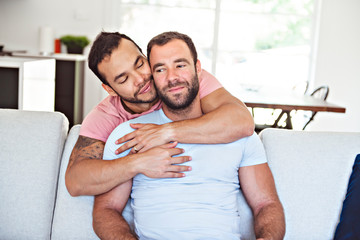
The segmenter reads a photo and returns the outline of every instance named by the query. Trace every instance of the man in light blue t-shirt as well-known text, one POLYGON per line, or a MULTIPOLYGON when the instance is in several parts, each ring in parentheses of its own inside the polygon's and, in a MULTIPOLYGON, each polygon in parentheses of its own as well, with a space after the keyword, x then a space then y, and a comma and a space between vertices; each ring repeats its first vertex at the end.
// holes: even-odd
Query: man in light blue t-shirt
MULTIPOLYGON (((283 209, 277 195, 272 175, 268 167, 263 146, 258 136, 254 135, 228 144, 182 144, 172 143, 148 150, 155 153, 160 148, 170 148, 169 157, 176 155, 180 159, 186 155, 193 159, 186 164, 191 167, 191 171, 186 173, 186 177, 179 179, 166 178, 162 179, 153 179, 141 174, 136 175, 133 180, 120 185, 107 193, 95 197, 94 208, 94 230, 101 239, 169 239, 173 240, 206 239, 216 239, 223 240, 240 239, 239 214, 237 208, 237 195, 241 188, 253 212, 255 232, 257 239, 282 239, 285 231, 285 225, 283 209), (127 219, 130 224, 134 224, 134 233, 121 214, 128 200, 131 192, 131 205, 134 215, 127 219)), ((201 68, 194 45, 188 36, 174 32, 167 32, 154 37, 148 44, 148 56, 158 93, 163 102, 162 109, 135 119, 136 123, 166 124, 170 122, 196 118, 202 115, 198 93, 199 86, 198 78, 201 68)), ((131 120, 118 126, 109 137, 105 147, 103 159, 114 159, 120 156, 113 153, 118 147, 115 142, 120 134, 124 135, 133 131, 130 126, 131 120)), ((129 150, 122 155, 128 154, 129 150)))

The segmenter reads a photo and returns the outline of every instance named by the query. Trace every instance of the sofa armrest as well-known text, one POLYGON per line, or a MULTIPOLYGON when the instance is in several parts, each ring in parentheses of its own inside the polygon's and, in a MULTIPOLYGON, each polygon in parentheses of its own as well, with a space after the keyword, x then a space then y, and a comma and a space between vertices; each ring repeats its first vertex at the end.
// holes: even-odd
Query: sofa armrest
POLYGON ((62 154, 64 144, 68 130, 68 120, 62 113, 54 112, 40 112, 0 109, 0 137, 1 135, 0 147, 0 239, 50 239, 51 226, 58 178, 60 161, 62 154))

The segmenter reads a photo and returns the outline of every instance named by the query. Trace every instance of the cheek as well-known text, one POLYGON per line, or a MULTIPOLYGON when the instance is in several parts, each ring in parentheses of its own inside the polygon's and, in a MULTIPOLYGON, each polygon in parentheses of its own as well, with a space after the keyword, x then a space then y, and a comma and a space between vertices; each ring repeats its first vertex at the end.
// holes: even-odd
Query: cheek
POLYGON ((150 75, 151 74, 151 70, 149 64, 146 62, 142 68, 142 73, 145 74, 150 75))
POLYGON ((155 74, 154 76, 153 74, 154 83, 157 87, 163 85, 164 80, 165 78, 164 74, 155 74))
POLYGON ((117 86, 117 91, 120 96, 132 96, 134 95, 134 91, 135 91, 133 86, 130 84, 124 84, 120 86, 117 86))

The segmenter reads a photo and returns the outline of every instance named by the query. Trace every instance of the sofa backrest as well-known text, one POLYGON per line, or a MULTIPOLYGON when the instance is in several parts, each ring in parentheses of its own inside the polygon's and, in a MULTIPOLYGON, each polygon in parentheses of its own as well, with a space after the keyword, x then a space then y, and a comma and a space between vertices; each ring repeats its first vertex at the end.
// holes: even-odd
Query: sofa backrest
MULTIPOLYGON (((356 154, 360 152, 360 133, 341 133, 294 131, 275 129, 267 129, 261 132, 260 136, 264 144, 270 167, 273 173, 278 193, 285 210, 286 224, 286 232, 285 239, 292 240, 323 240, 332 239, 339 217, 349 178, 356 154)), ((65 188, 65 172, 72 149, 78 137, 80 126, 78 125, 72 128, 67 139, 63 155, 59 179, 58 191, 53 223, 52 238, 56 240, 67 239, 98 239, 92 228, 92 211, 93 197, 88 196, 78 197, 71 197, 65 188)), ((241 220, 241 230, 242 240, 255 239, 253 228, 253 218, 252 213, 241 193, 239 193, 238 203, 241 220)), ((128 204, 125 210, 124 216, 131 224, 132 216, 131 209, 128 204)))
MULTIPOLYGON (((295 131, 275 129, 265 129, 260 135, 266 151, 268 162, 274 177, 278 194, 285 210, 286 226, 286 232, 285 239, 292 240, 324 240, 333 239, 334 232, 339 219, 343 201, 345 197, 349 178, 356 155, 360 152, 360 133, 311 132, 305 131, 295 131)), ((252 230, 252 217, 251 213, 246 205, 240 204, 242 217, 243 233, 244 239, 253 239, 252 230)), ((244 201, 241 197, 240 202, 244 201)))
POLYGON ((86 196, 72 197, 68 192, 65 185, 65 174, 66 170, 72 150, 78 138, 80 129, 80 125, 74 125, 70 131, 65 146, 61 163, 57 196, 56 204, 54 214, 52 233, 52 240, 66 240, 70 239, 75 240, 83 240, 99 239, 94 232, 92 226, 92 220, 93 196, 86 196))
POLYGON ((27 239, 31 240, 46 239, 50 239, 51 227, 58 177, 60 161, 68 129, 68 121, 63 114, 56 112, 37 112, 0 109, 0 134, 1 138, 0 145, 0 239, 12 240, 27 239))

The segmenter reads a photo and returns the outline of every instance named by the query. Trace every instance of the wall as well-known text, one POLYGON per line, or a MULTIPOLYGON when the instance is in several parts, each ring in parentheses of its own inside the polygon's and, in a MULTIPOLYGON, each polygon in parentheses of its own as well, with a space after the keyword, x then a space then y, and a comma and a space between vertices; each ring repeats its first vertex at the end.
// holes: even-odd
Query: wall
MULTIPOLYGON (((92 39, 96 36, 109 21, 106 14, 107 0, 35 0, 0 0, 0 44, 4 44, 6 50, 26 50, 30 53, 39 53, 39 29, 43 26, 48 26, 52 28, 54 32, 54 37, 60 37, 67 34, 81 35, 85 35, 92 39)), ((101 87, 100 82, 88 68, 85 74, 85 103, 84 110, 86 115, 105 95, 101 87)), ((85 55, 88 51, 89 47, 85 51, 85 55)))
POLYGON ((49 26, 53 28, 56 37, 66 34, 74 34, 91 36, 97 33, 97 29, 101 29, 103 22, 103 4, 97 0, 77 0, 73 1, 67 0, 62 1, 54 0, 0 0, 0 13, 1 19, 0 23, 1 35, 0 42, 6 43, 6 46, 12 49, 38 50, 38 31, 41 26, 49 26))
MULTIPOLYGON (((360 29, 358 25, 360 21, 360 0, 322 0, 321 7, 319 31, 314 74, 314 86, 325 84, 329 85, 330 89, 329 102, 341 105, 347 108, 346 114, 334 113, 320 113, 316 116, 316 120, 308 126, 308 130, 320 131, 324 130, 343 131, 360 131, 360 98, 358 92, 360 88, 360 29)), ((91 40, 103 29, 108 31, 116 29, 111 24, 118 14, 111 7, 118 0, 0 0, 0 43, 4 43, 9 50, 22 49, 34 52, 38 52, 38 32, 40 27, 47 25, 54 29, 56 37, 66 34, 87 35, 91 40)), ((100 81, 87 69, 85 84, 85 114, 106 95, 100 86, 100 81)))
POLYGON ((314 86, 328 85, 330 89, 328 101, 346 107, 346 114, 336 113, 318 113, 314 122, 308 126, 308 130, 325 131, 325 130, 342 131, 360 131, 360 29, 359 25, 360 21, 360 0, 323 0, 321 10, 317 57, 315 64, 314 81, 314 86))

